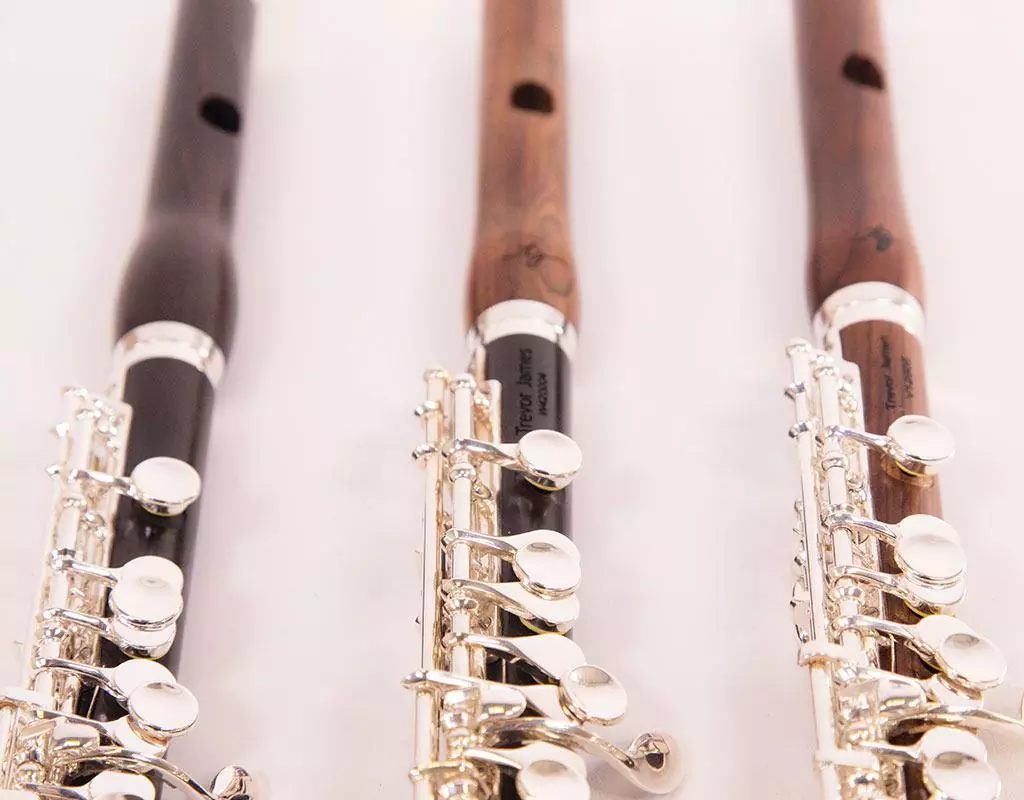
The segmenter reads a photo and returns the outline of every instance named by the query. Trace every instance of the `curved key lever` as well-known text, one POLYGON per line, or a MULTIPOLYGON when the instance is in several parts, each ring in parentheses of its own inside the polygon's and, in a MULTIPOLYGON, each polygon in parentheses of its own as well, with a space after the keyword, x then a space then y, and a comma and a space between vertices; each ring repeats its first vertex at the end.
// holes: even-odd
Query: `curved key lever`
POLYGON ((840 436, 851 439, 886 454, 902 469, 910 475, 928 476, 936 474, 954 455, 955 446, 952 435, 944 425, 928 417, 917 415, 906 415, 897 419, 889 426, 886 435, 873 434, 839 425, 832 425, 825 429, 825 436, 840 436))
POLYGON ((454 439, 443 448, 444 455, 449 458, 456 453, 465 452, 476 458, 490 462, 511 470, 523 473, 528 481, 539 488, 549 491, 559 490, 568 486, 582 466, 582 454, 578 445, 569 437, 557 431, 543 429, 529 432, 516 443, 492 443, 475 439, 464 438, 454 439))
POLYGON ((519 716, 527 710, 527 701, 519 687, 467 677, 457 676, 451 673, 438 670, 418 670, 403 678, 402 687, 418 692, 430 691, 439 698, 451 692, 475 693, 474 705, 478 707, 476 716, 479 720, 514 718, 519 716))
POLYGON ((185 733, 195 725, 198 717, 198 702, 188 690, 173 681, 159 680, 136 685, 126 699, 127 715, 105 722, 35 707, 32 735, 49 733, 55 751, 64 753, 67 758, 72 758, 96 748, 101 734, 129 752, 161 758, 166 751, 170 740, 185 733))
POLYGON ((26 789, 32 793, 29 798, 54 798, 60 800, 120 800, 125 797, 129 800, 157 800, 156 786, 143 775, 113 770, 105 770, 84 785, 75 787, 51 786, 36 784, 27 784, 26 789))
POLYGON ((899 597, 911 608, 921 615, 947 612, 951 610, 962 601, 966 593, 965 583, 960 581, 950 586, 938 587, 917 583, 905 574, 890 574, 850 565, 843 565, 830 570, 829 577, 835 589, 834 595, 838 601, 845 590, 842 581, 853 581, 899 597))
POLYGON ((966 568, 966 556, 961 546, 961 540, 956 530, 945 521, 932 515, 920 514, 910 515, 893 526, 870 518, 844 513, 838 513, 830 516, 827 522, 830 533, 837 528, 849 528, 870 534, 892 546, 898 567, 915 583, 938 587, 954 586, 964 575, 966 568))
POLYGON ((909 746, 897 746, 884 741, 865 740, 861 746, 880 755, 899 760, 919 763, 922 767, 924 783, 932 798, 949 798, 957 800, 998 800, 1001 789, 998 773, 987 762, 987 751, 983 742, 976 735, 963 729, 948 727, 936 727, 927 731, 916 744, 909 746))
POLYGON ((627 703, 626 694, 620 683, 609 673, 599 667, 584 664, 567 672, 556 684, 518 685, 514 686, 494 681, 458 676, 438 670, 416 671, 404 679, 403 686, 418 691, 430 690, 439 695, 454 691, 476 692, 474 704, 480 708, 476 718, 482 721, 495 718, 509 719, 521 716, 529 706, 549 719, 580 724, 615 725, 625 715, 627 703))
POLYGON ((559 680, 561 676, 587 663, 582 649, 575 642, 560 634, 552 633, 515 637, 495 637, 479 634, 452 632, 446 635, 443 644, 447 649, 456 644, 481 647, 525 662, 551 680, 559 680))
POLYGON ((1007 666, 1004 656, 995 644, 977 634, 968 626, 957 618, 941 614, 936 614, 924 618, 914 625, 903 625, 887 620, 861 615, 836 618, 832 624, 834 632, 839 633, 848 630, 866 631, 905 639, 911 648, 954 683, 972 692, 980 692, 999 685, 1005 676, 1007 666))
POLYGON ((528 590, 539 596, 554 599, 568 596, 578 587, 581 577, 580 557, 578 549, 568 537, 556 531, 540 529, 509 536, 491 536, 463 529, 450 529, 443 536, 442 543, 447 549, 457 543, 465 543, 476 549, 496 555, 511 563, 516 576, 528 590))
POLYGON ((112 587, 108 600, 113 615, 122 624, 143 630, 163 630, 176 621, 183 609, 182 594, 184 579, 181 569, 169 559, 156 556, 144 556, 133 559, 120 568, 107 568, 76 560, 70 550, 58 549, 51 554, 51 568, 58 572, 70 572, 100 581, 112 587))
POLYGON ((36 671, 53 670, 71 673, 99 685, 118 702, 126 706, 130 695, 143 684, 175 681, 171 671, 158 662, 146 659, 129 659, 114 667, 105 668, 58 658, 37 658, 32 665, 36 671))
POLYGON ((171 624, 155 630, 146 630, 133 625, 118 617, 104 618, 86 614, 64 608, 49 608, 41 614, 41 623, 45 626, 52 626, 57 629, 64 623, 70 623, 92 630, 113 643, 129 656, 139 658, 159 658, 164 656, 170 649, 176 635, 176 624, 171 624))
POLYGON ((534 594, 519 582, 491 583, 467 579, 450 578, 442 580, 442 590, 450 599, 463 598, 471 598, 483 602, 492 603, 507 611, 527 620, 537 620, 554 628, 561 633, 571 629, 579 615, 580 607, 579 600, 573 595, 557 599, 548 599, 534 594))
MULTIPOLYGON (((231 765, 221 770, 214 779, 209 790, 205 788, 187 773, 162 757, 138 752, 122 747, 96 747, 60 758, 60 766, 83 769, 95 764, 141 774, 154 774, 166 784, 171 786, 193 800, 258 800, 260 793, 252 776, 242 767, 231 765)), ((64 798, 59 794, 47 794, 42 797, 64 798)), ((34 792, 41 787, 33 787, 34 792)))
POLYGON ((672 738, 666 734, 652 732, 638 736, 627 750, 623 750, 578 725, 539 718, 528 717, 502 721, 484 726, 484 738, 490 746, 513 745, 541 741, 595 756, 637 786, 652 794, 668 794, 680 785, 688 770, 685 758, 672 738))
POLYGON ((471 748, 464 751, 464 756, 468 759, 493 765, 515 775, 515 786, 520 800, 590 800, 590 791, 584 761, 580 756, 570 750, 544 742, 535 742, 522 747, 506 749, 493 749, 471 748))
MULTIPOLYGON (((161 516, 178 516, 200 497, 201 479, 198 472, 189 464, 179 459, 167 457, 154 457, 142 461, 134 468, 130 476, 117 476, 89 469, 74 469, 69 472, 68 479, 100 492, 111 490, 133 499, 149 512, 161 516)), ((50 468, 51 475, 60 475, 60 466, 50 468)))

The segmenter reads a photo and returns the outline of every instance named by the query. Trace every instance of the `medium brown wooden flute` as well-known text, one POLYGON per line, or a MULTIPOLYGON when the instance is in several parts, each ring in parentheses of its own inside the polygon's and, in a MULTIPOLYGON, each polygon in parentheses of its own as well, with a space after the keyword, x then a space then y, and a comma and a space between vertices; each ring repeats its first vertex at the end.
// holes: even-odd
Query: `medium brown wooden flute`
POLYGON ((826 800, 998 798, 1000 781, 974 728, 1020 726, 1019 710, 1005 715, 983 706, 983 692, 999 684, 1007 667, 997 647, 951 614, 964 595, 965 556, 958 533, 942 518, 935 474, 954 452, 951 434, 929 417, 922 344, 924 326, 922 270, 901 197, 878 7, 875 0, 795 0, 808 177, 811 239, 807 289, 817 341, 790 343, 793 381, 787 391, 797 411, 792 434, 800 454, 802 490, 798 505, 801 567, 793 598, 803 666, 810 668, 817 735, 817 760, 826 800))
POLYGON ((579 553, 569 534, 569 485, 582 464, 579 447, 568 437, 570 380, 578 317, 577 281, 569 239, 566 203, 564 57, 561 0, 488 0, 484 5, 484 63, 477 235, 469 277, 467 315, 472 351, 470 372, 452 376, 437 367, 426 372, 427 399, 417 408, 427 439, 414 453, 426 469, 421 668, 406 678, 405 685, 416 692, 414 796, 417 800, 511 800, 564 800, 591 796, 581 752, 588 752, 649 793, 664 794, 677 788, 686 770, 676 744, 665 734, 645 733, 623 750, 585 728, 583 724, 613 725, 625 709, 625 691, 606 670, 590 664, 568 634, 578 616, 579 553))

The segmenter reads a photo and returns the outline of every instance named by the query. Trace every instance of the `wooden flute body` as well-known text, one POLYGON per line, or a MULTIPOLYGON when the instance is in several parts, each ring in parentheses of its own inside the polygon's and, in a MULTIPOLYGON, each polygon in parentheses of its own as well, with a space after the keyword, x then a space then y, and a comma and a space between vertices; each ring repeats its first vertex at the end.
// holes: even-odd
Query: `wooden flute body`
POLYGON ((921 800, 950 796, 998 797, 1000 781, 986 761, 985 746, 970 731, 979 717, 1016 727, 1020 719, 982 709, 982 692, 999 684, 1006 666, 997 647, 952 616, 964 592, 964 557, 959 535, 942 519, 936 471, 952 454, 952 436, 929 418, 923 350, 923 276, 900 189, 889 87, 877 0, 795 0, 810 215, 810 248, 806 289, 820 351, 799 340, 790 346, 795 378, 787 393, 797 407, 797 423, 791 431, 803 461, 801 577, 794 598, 803 664, 811 669, 818 737, 818 758, 827 800, 869 797, 921 800), (896 708, 893 686, 905 691, 896 708), (856 665, 860 673, 842 672, 856 665))
MULTIPOLYGON (((467 315, 470 326, 479 327, 491 309, 516 301, 533 301, 537 306, 521 306, 528 320, 562 319, 555 324, 575 325, 579 314, 576 270, 570 245, 566 184, 566 144, 563 12, 561 0, 488 0, 484 6, 479 182, 477 233, 468 281, 467 315)), ((522 320, 518 331, 483 343, 476 359, 481 377, 502 385, 501 441, 518 442, 530 431, 547 429, 569 434, 571 361, 564 342, 528 332, 529 323, 522 320)), ((514 535, 535 529, 552 529, 570 537, 570 487, 557 493, 539 489, 518 472, 505 472, 502 477, 498 503, 501 535, 514 535)), ((521 635, 529 631, 519 617, 505 613, 502 622, 503 635, 521 635)), ((510 682, 529 681, 529 676, 502 662, 492 664, 510 682)), ((503 578, 515 578, 510 565, 504 566, 503 578)))
MULTIPOLYGON (((254 26, 253 0, 180 0, 151 185, 142 230, 123 276, 116 323, 115 385, 133 413, 125 466, 129 473, 141 462, 154 457, 177 458, 203 473, 217 384, 232 347, 236 313, 235 267, 230 245, 241 150, 241 134, 254 26)), ((184 572, 186 597, 201 502, 195 502, 178 516, 156 516, 126 497, 119 503, 109 565, 116 568, 140 556, 160 556, 175 562, 184 572)), ((81 710, 103 720, 122 713, 110 697, 99 692, 82 698, 81 710)), ((174 672, 180 661, 183 619, 178 620, 178 637, 161 661, 174 672)), ((104 643, 101 662, 109 668, 126 658, 115 645, 104 643)))
POLYGON ((155 170, 142 232, 123 278, 109 382, 101 393, 78 387, 63 390, 64 419, 53 428, 59 454, 47 471, 54 484, 52 511, 46 531, 38 599, 24 653, 23 684, 0 688, 0 797, 159 798, 167 785, 189 800, 254 800, 258 794, 251 775, 239 765, 221 769, 207 788, 166 756, 173 740, 196 726, 199 701, 173 675, 179 660, 184 603, 195 541, 199 499, 215 393, 231 343, 235 314, 234 273, 229 242, 239 159, 239 139, 253 27, 252 0, 180 0, 155 170))
POLYGON ((566 141, 563 13, 562 0, 489 0, 484 5, 483 56, 477 231, 467 290, 467 325, 472 326, 484 311, 506 300, 534 300, 555 308, 573 325, 580 323, 576 271, 570 243, 566 185, 566 141))
POLYGON ((570 535, 570 483, 583 463, 579 447, 569 438, 570 382, 578 316, 577 283, 569 239, 566 205, 564 59, 561 0, 485 0, 484 9, 483 83, 477 233, 469 275, 466 312, 472 350, 470 372, 453 376, 438 367, 426 371, 426 400, 417 408, 427 440, 413 453, 426 470, 421 669, 405 678, 405 686, 417 693, 413 780, 415 800, 461 797, 474 800, 553 799, 590 796, 586 768, 578 753, 586 751, 650 794, 666 794, 679 786, 686 768, 672 738, 657 732, 643 734, 623 750, 581 726, 616 724, 624 711, 625 693, 609 672, 587 663, 580 647, 568 635, 578 615, 579 553, 570 535))

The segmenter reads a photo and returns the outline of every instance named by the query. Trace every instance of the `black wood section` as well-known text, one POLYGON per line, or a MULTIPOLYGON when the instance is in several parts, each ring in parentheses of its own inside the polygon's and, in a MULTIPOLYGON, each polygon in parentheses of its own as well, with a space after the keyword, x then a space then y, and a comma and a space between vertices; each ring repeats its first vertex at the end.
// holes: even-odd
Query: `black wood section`
MULTIPOLYGON (((529 335, 512 335, 495 340, 486 347, 486 377, 501 382, 501 442, 516 442, 532 430, 551 429, 569 434, 570 386, 570 363, 563 350, 556 344, 543 338, 529 335)), ((501 535, 512 535, 539 528, 552 529, 571 536, 570 513, 571 487, 555 492, 543 491, 528 483, 521 474, 503 469, 498 501, 501 535)), ((489 678, 515 684, 527 684, 537 682, 525 667, 496 658, 488 666, 489 678)), ((517 636, 535 633, 515 615, 502 613, 501 636, 517 636)), ((519 796, 510 778, 502 778, 500 792, 502 800, 517 800, 519 796)), ((503 563, 502 580, 517 580, 510 565, 503 563)))
MULTIPOLYGON (((151 457, 166 456, 188 461, 203 476, 215 392, 205 375, 190 365, 174 359, 153 359, 138 363, 128 371, 125 383, 124 400, 134 408, 126 457, 126 472, 130 472, 139 462, 151 457)), ((188 590, 201 498, 178 517, 163 517, 150 514, 133 501, 124 497, 118 507, 110 566, 117 567, 138 556, 155 555, 170 559, 181 567, 185 576, 185 613, 178 621, 177 637, 171 650, 160 662, 177 673, 188 606, 188 590)), ((124 710, 104 693, 83 694, 80 711, 98 719, 110 719, 123 715, 124 710)), ((127 659, 117 647, 104 642, 101 661, 104 666, 112 666, 127 659)))
MULTIPOLYGON (((164 321, 184 322, 210 335, 227 357, 231 347, 236 313, 235 276, 230 244, 244 119, 245 97, 254 26, 253 0, 180 0, 148 204, 143 229, 124 274, 117 313, 116 338, 143 324, 164 321)), ((126 472, 146 458, 161 456, 183 459, 203 473, 215 392, 205 375, 186 363, 160 357, 132 365, 125 378, 123 399, 134 408, 126 458, 126 472)), ((184 571, 186 603, 200 502, 178 517, 160 517, 148 513, 129 500, 120 501, 110 564, 115 568, 140 555, 159 555, 175 561, 184 571)), ((82 692, 78 711, 101 720, 121 716, 125 712, 102 692, 82 692)), ((174 672, 179 662, 185 616, 181 617, 174 646, 162 661, 174 672)), ((126 659, 116 647, 103 643, 101 664, 109 667, 126 659)))
MULTIPOLYGON (((514 443, 532 430, 551 429, 569 434, 569 391, 570 363, 563 350, 555 343, 533 335, 512 335, 495 340, 486 348, 486 377, 501 382, 501 441, 514 443)), ((570 536, 570 487, 556 492, 543 491, 530 484, 521 474, 503 469, 498 503, 501 535, 512 535, 539 528, 552 529, 570 536)), ((528 674, 512 665, 496 663, 494 677, 515 683, 532 682, 528 674)), ((525 635, 531 632, 516 615, 504 614, 502 622, 502 635, 525 635)), ((503 567, 503 580, 517 580, 508 564, 503 567)))
POLYGON ((142 324, 162 320, 185 322, 211 335, 226 355, 231 349, 235 315, 235 277, 230 242, 245 113, 245 94, 254 24, 253 0, 181 0, 147 211, 142 232, 126 271, 118 309, 117 337, 142 324))

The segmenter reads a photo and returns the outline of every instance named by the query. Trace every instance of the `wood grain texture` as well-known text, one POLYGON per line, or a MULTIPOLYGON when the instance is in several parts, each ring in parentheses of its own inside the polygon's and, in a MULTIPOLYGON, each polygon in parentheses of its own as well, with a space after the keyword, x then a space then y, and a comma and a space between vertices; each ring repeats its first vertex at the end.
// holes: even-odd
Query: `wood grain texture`
POLYGON ((541 301, 558 309, 578 325, 577 279, 570 242, 566 195, 566 155, 563 17, 561 0, 486 0, 484 13, 483 62, 478 211, 476 238, 469 276, 466 311, 467 327, 490 305, 519 298, 541 301))
MULTIPOLYGON (((795 0, 808 183, 810 246, 807 291, 812 314, 834 291, 858 282, 879 281, 899 286, 924 302, 922 271, 901 195, 887 73, 877 0, 795 0)), ((876 321, 854 324, 841 333, 842 355, 860 368, 866 430, 883 434, 894 420, 905 414, 928 414, 923 355, 919 341, 894 323, 876 321)), ((871 452, 869 466, 874 516, 882 522, 896 523, 910 514, 942 515, 936 479, 909 477, 888 459, 871 452)), ((926 678, 934 672, 903 644, 896 642, 884 651, 884 667, 905 675, 926 678)), ((883 615, 890 620, 913 624, 920 618, 896 597, 884 596, 883 615)), ((929 800, 919 767, 909 765, 904 771, 907 800, 929 800)), ((899 572, 891 546, 880 545, 882 571, 899 572)))
MULTIPOLYGON (((874 321, 853 325, 841 332, 842 356, 860 367, 866 430, 883 434, 894 420, 906 414, 929 414, 921 343, 903 328, 890 322, 874 321)), ((888 459, 872 451, 869 456, 870 484, 875 519, 893 524, 912 514, 929 514, 941 517, 941 503, 935 478, 913 478, 902 472, 888 459)), ((901 674, 926 678, 935 672, 910 650, 897 642, 889 655, 892 660, 884 666, 901 674)), ((917 623, 921 618, 898 598, 886 594, 883 613, 887 619, 909 624, 917 623)), ((919 768, 907 768, 907 800, 928 800, 929 794, 922 782, 919 768)), ((891 573, 899 572, 891 546, 880 544, 881 570, 891 573)))
POLYGON ((876 0, 795 0, 808 184, 811 246, 807 296, 813 313, 835 290, 862 281, 883 281, 898 285, 924 302, 920 264, 907 219, 900 187, 886 65, 876 0))

